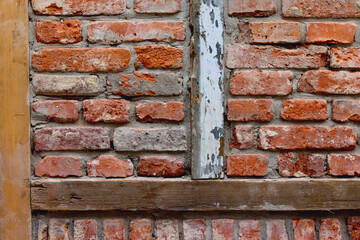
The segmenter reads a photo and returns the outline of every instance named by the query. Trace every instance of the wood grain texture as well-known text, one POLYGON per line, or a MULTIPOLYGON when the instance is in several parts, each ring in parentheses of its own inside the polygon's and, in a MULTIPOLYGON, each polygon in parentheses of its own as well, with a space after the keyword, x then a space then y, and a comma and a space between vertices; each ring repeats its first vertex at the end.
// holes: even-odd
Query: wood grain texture
POLYGON ((0 221, 0 239, 7 240, 24 240, 31 239, 30 183, 30 154, 29 119, 29 107, 27 103, 28 91, 28 83, 29 79, 28 68, 28 1, 8 0, 4 0, 0 2, 0 27, 1 31, 0 38, 0 107, 1 111, 0 118, 0 221))
POLYGON ((137 179, 120 180, 110 179, 81 179, 77 180, 69 179, 60 180, 56 179, 33 180, 32 185, 32 210, 39 210, 122 210, 126 211, 153 210, 196 211, 225 210, 249 210, 282 211, 305 210, 333 210, 360 209, 360 179, 321 179, 313 180, 309 179, 245 180, 214 180, 202 181, 175 179, 170 180, 144 179, 137 179))

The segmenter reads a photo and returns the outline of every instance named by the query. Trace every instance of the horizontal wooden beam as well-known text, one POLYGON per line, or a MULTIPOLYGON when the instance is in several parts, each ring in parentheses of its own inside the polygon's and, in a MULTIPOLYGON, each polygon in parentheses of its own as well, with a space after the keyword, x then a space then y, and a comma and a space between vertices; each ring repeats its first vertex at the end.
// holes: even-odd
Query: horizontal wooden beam
POLYGON ((34 180, 31 187, 32 209, 37 210, 121 210, 125 211, 146 210, 202 211, 217 210, 253 210, 257 211, 264 210, 268 211, 311 210, 333 210, 360 209, 360 179, 303 179, 259 180, 253 179, 245 180, 222 180, 202 181, 173 179, 169 180, 151 179, 129 179, 125 180, 111 179, 66 179, 62 180, 56 179, 46 179, 44 180, 34 180))

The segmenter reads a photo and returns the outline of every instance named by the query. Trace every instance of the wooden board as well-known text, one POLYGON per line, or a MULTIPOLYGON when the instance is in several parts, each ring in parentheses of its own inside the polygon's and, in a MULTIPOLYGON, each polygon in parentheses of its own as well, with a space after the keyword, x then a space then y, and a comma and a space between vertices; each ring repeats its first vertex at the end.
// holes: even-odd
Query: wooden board
POLYGON ((206 181, 186 180, 133 179, 129 180, 82 179, 76 180, 66 179, 62 180, 54 179, 32 181, 32 210, 123 210, 127 211, 146 210, 202 211, 219 210, 272 210, 281 211, 304 210, 333 210, 360 209, 360 179, 319 179, 315 180, 307 179, 300 180, 296 179, 272 180, 210 180, 206 181))
POLYGON ((0 239, 6 240, 17 239, 26 240, 31 238, 30 184, 30 155, 29 122, 29 107, 27 103, 28 91, 28 80, 29 82, 28 70, 28 1, 8 0, 1 0, 0 5, 0 92, 0 141, 0 239))

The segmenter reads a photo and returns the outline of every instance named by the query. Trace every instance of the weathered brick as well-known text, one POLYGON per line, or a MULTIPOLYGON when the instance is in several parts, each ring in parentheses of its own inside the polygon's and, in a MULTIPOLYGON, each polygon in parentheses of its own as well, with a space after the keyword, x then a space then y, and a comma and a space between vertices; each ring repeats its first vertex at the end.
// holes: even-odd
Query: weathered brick
POLYGON ((227 67, 231 69, 240 68, 289 68, 300 69, 325 67, 327 60, 327 47, 321 46, 304 46, 294 49, 287 49, 273 46, 251 45, 229 45, 227 48, 227 67))
POLYGON ((32 107, 34 112, 38 113, 41 115, 45 116, 49 121, 61 123, 75 122, 77 121, 79 117, 78 110, 78 102, 73 100, 64 100, 54 101, 48 100, 50 101, 39 101, 34 103, 32 107))
POLYGON ((130 240, 151 240, 153 239, 152 234, 152 224, 150 219, 139 219, 131 221, 130 226, 130 240))
POLYGON ((233 177, 256 176, 263 176, 266 174, 267 168, 268 157, 267 155, 259 154, 236 154, 229 156, 227 159, 227 176, 233 177))
POLYGON ((159 240, 179 240, 179 233, 178 224, 177 220, 157 220, 155 226, 156 224, 156 239, 159 240))
POLYGON ((342 0, 332 1, 330 4, 328 1, 320 0, 282 0, 282 13, 284 17, 298 17, 321 18, 347 18, 360 17, 360 11, 358 2, 355 0, 342 0))
POLYGON ((341 224, 339 219, 334 219, 325 219, 321 220, 320 224, 319 239, 320 240, 330 240, 328 239, 335 240, 342 240, 341 231, 341 224))
POLYGON ((85 121, 93 123, 99 122, 118 123, 125 123, 129 122, 129 114, 131 105, 129 101, 122 100, 94 99, 92 100, 85 100, 83 103, 83 112, 85 121))
POLYGON ((116 95, 133 96, 165 96, 180 95, 182 92, 182 84, 179 76, 171 73, 160 73, 156 74, 150 73, 144 73, 136 72, 132 74, 122 74, 118 73, 109 75, 107 82, 107 91, 111 93, 116 95))
POLYGON ((35 131, 34 140, 35 151, 45 151, 68 150, 101 150, 110 149, 110 143, 109 130, 105 128, 93 127, 66 127, 62 128, 57 127, 53 128, 43 128, 35 131))
POLYGON ((175 13, 180 12, 181 8, 181 1, 179 0, 165 0, 167 1, 161 0, 134 0, 134 8, 135 12, 140 13, 155 13, 159 14, 168 13, 175 13))
POLYGON ((354 121, 360 121, 360 101, 358 100, 348 100, 344 99, 342 100, 334 100, 332 106, 332 119, 335 121, 341 122, 354 121))
POLYGON ((288 238, 285 226, 285 221, 283 220, 270 220, 266 222, 266 227, 267 239, 286 240, 288 240, 288 238))
POLYGON ((250 43, 251 32, 250 28, 250 24, 249 22, 245 20, 246 21, 240 21, 240 24, 239 22, 238 27, 239 33, 236 39, 236 42, 241 43, 250 43))
POLYGON ((78 157, 70 156, 47 156, 44 158, 36 165, 35 170, 35 176, 40 177, 65 177, 74 176, 79 177, 82 175, 81 168, 81 161, 78 157))
POLYGON ((354 40, 356 29, 356 24, 351 23, 321 22, 313 22, 311 23, 307 23, 307 30, 306 43, 336 43, 349 44, 353 42, 354 40))
POLYGON ((290 100, 285 100, 281 109, 281 117, 286 120, 295 120, 299 121, 310 120, 327 120, 327 104, 326 100, 316 99, 292 99, 290 100))
POLYGON ((300 43, 300 23, 296 22, 251 22, 250 25, 251 43, 268 43, 272 44, 283 43, 300 43))
POLYGON ((77 20, 66 20, 64 21, 40 21, 36 23, 36 37, 38 42, 45 43, 56 43, 67 44, 76 43, 82 41, 82 37, 81 30, 82 25, 81 21, 77 20))
POLYGON ((55 219, 50 219, 49 224, 49 240, 65 240, 70 239, 69 226, 70 224, 71 223, 65 220, 55 219))
POLYGON ((94 240, 98 239, 97 236, 97 224, 96 220, 78 220, 74 221, 74 240, 87 240, 94 239, 94 240))
POLYGON ((93 43, 100 42, 112 44, 119 44, 123 42, 136 42, 147 41, 164 42, 181 41, 185 40, 185 26, 183 22, 159 21, 142 21, 138 22, 122 21, 107 21, 105 22, 93 22, 89 24, 88 31, 88 40, 93 43))
POLYGON ((184 175, 184 163, 176 158, 175 157, 159 156, 152 156, 148 157, 140 157, 139 161, 138 171, 138 175, 152 177, 150 176, 157 177, 178 177, 184 175))
POLYGON ((299 83, 298 91, 301 92, 313 93, 322 94, 347 94, 351 95, 356 94, 360 94, 360 72, 335 71, 323 70, 318 71, 312 70, 314 71, 308 71, 304 73, 299 83))
POLYGON ((261 239, 260 232, 260 222, 257 220, 243 220, 239 221, 239 240, 259 240, 261 239))
POLYGON ((170 122, 179 122, 184 120, 184 104, 181 102, 177 102, 171 101, 173 102, 145 102, 137 104, 136 109, 136 114, 138 122, 155 122, 159 121, 170 122))
POLYGON ((227 117, 229 121, 270 121, 273 119, 274 115, 273 105, 273 101, 269 99, 260 99, 256 100, 250 99, 229 99, 228 102, 228 110, 227 117))
POLYGON ((187 140, 185 128, 181 127, 165 128, 153 128, 149 129, 139 128, 129 128, 121 127, 114 130, 114 144, 115 150, 120 151, 187 151, 187 140))
POLYGON ((293 221, 292 219, 292 224, 294 236, 294 240, 315 240, 315 221, 311 219, 294 219, 293 221))
POLYGON ((293 75, 290 71, 260 71, 251 70, 247 71, 236 71, 231 81, 230 90, 231 94, 236 95, 278 95, 283 96, 291 94, 292 89, 292 85, 293 75))
POLYGON ((328 157, 328 174, 334 176, 360 176, 360 155, 350 154, 330 154, 328 157))
POLYGON ((117 219, 113 220, 104 220, 103 223, 104 240, 125 240, 125 225, 124 220, 120 219, 117 219))
POLYGON ((47 1, 39 0, 31 0, 33 9, 35 14, 61 15, 114 15, 119 14, 123 12, 126 6, 126 0, 65 0, 57 1, 51 0, 47 1))
POLYGON ((229 0, 229 15, 253 16, 269 16, 276 13, 277 8, 276 5, 276 0, 229 0))
POLYGON ((32 82, 35 89, 35 93, 39 95, 58 96, 95 96, 99 94, 100 86, 98 77, 89 75, 85 76, 79 76, 75 75, 71 76, 40 74, 35 74, 32 82))
POLYGON ((278 157, 278 164, 279 174, 284 177, 320 177, 324 175, 324 168, 326 156, 317 154, 300 154, 298 155, 294 153, 281 153, 278 157))
POLYGON ((347 227, 352 240, 359 240, 360 238, 360 217, 358 216, 347 217, 347 227))
POLYGON ((230 148, 245 149, 249 149, 252 147, 253 143, 253 132, 251 127, 249 126, 243 125, 239 125, 233 128, 233 139, 231 143, 230 144, 230 148))
POLYGON ((38 236, 37 240, 48 240, 48 227, 46 223, 40 222, 38 226, 38 232, 37 230, 38 236))
POLYGON ((356 146, 357 137, 354 131, 351 127, 336 126, 331 128, 320 126, 269 126, 267 127, 260 127, 259 134, 259 148, 266 150, 293 150, 316 149, 337 149, 339 150, 354 149, 356 146))
POLYGON ((164 68, 175 69, 182 68, 183 64, 183 50, 178 48, 171 47, 163 45, 148 45, 144 46, 138 46, 134 48, 137 54, 137 61, 135 64, 136 67, 140 67, 140 65, 147 68, 164 68))
POLYGON ((131 161, 130 160, 126 161, 124 161, 120 159, 110 155, 103 155, 96 158, 92 161, 87 163, 87 168, 88 176, 95 177, 128 177, 133 175, 133 165, 131 161))
POLYGON ((213 220, 212 221, 212 240, 233 240, 234 238, 234 220, 232 219, 215 219, 213 220))
POLYGON ((332 48, 330 52, 330 66, 331 68, 344 69, 344 68, 349 69, 360 69, 360 47, 351 47, 347 48, 332 48))
POLYGON ((115 48, 109 48, 89 49, 91 48, 77 49, 42 49, 36 52, 32 57, 32 65, 37 71, 60 72, 102 72, 121 71, 129 65, 131 55, 129 49, 115 48))
POLYGON ((183 223, 183 232, 184 240, 206 240, 206 232, 205 234, 206 228, 206 224, 205 220, 201 219, 192 219, 188 220, 185 220, 183 223))

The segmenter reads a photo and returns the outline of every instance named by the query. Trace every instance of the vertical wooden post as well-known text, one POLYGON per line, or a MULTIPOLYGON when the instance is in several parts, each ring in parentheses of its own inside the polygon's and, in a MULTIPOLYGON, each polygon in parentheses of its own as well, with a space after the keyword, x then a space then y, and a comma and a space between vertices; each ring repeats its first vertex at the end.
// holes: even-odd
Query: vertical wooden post
POLYGON ((27 103, 28 89, 28 1, 20 0, 2 0, 0 3, 0 27, 1 31, 0 38, 0 240, 31 240, 31 235, 30 185, 30 148, 29 125, 29 107, 27 103))
POLYGON ((223 0, 192 0, 191 20, 193 28, 193 39, 192 46, 194 58, 193 63, 192 94, 192 179, 202 179, 223 178, 223 140, 224 118, 224 100, 223 81, 224 77, 223 64, 223 0))

